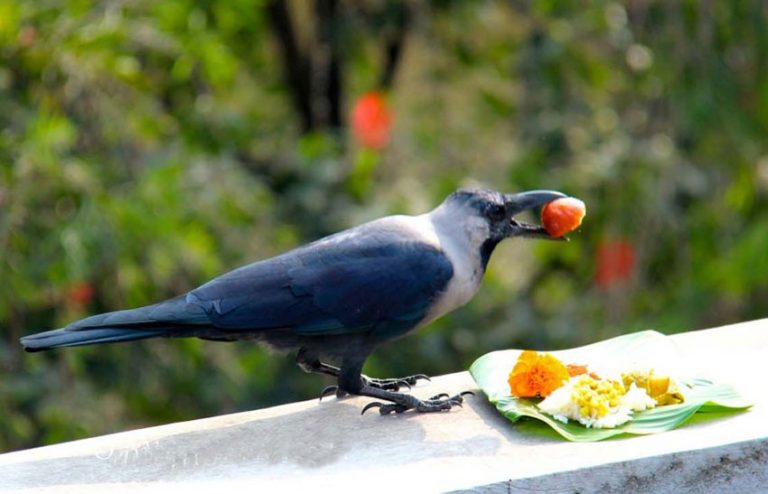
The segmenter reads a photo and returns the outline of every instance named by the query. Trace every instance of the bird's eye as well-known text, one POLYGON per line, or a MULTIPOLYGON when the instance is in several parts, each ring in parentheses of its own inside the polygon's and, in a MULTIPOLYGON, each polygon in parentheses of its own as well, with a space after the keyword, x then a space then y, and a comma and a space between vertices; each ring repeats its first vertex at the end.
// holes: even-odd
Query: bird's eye
POLYGON ((489 206, 487 212, 488 216, 491 220, 498 221, 505 219, 506 215, 506 208, 502 205, 497 204, 493 204, 489 206))

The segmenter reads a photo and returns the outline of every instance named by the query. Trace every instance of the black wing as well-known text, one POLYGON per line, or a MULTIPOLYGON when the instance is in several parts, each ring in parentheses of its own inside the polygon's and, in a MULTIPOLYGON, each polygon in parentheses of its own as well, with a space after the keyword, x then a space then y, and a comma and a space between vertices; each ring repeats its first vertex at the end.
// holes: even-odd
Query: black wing
POLYGON ((202 307, 215 328, 232 331, 253 331, 288 328, 305 335, 340 334, 371 330, 381 323, 394 322, 412 326, 424 317, 431 304, 446 286, 453 273, 450 261, 434 246, 404 238, 402 234, 390 231, 373 233, 369 231, 364 235, 346 232, 268 260, 255 263, 224 275, 189 293, 186 302, 202 307))

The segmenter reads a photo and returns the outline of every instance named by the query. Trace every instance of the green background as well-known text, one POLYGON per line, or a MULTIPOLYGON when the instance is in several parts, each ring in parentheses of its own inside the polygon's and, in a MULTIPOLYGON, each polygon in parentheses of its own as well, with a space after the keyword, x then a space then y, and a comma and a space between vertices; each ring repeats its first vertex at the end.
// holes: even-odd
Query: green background
POLYGON ((385 345, 369 361, 364 372, 383 377, 421 372, 436 374, 463 370, 481 354, 500 348, 564 348, 646 328, 672 333, 762 317, 768 313, 768 7, 761 1, 698 2, 450 1, 399 2, 323 0, 286 2, 232 0, 0 1, 0 450, 4 451, 140 427, 314 398, 328 381, 301 373, 290 356, 274 355, 253 345, 161 340, 25 354, 17 343, 21 335, 61 326, 92 313, 147 304, 182 293, 230 269, 384 214, 427 212, 458 186, 485 185, 509 192, 534 188, 554 188, 585 200, 589 212, 570 243, 511 240, 497 249, 480 292, 470 304, 402 341, 385 345), (389 144, 379 151, 364 150, 349 136, 348 115, 357 97, 375 88, 385 91, 394 121, 389 144), (608 261, 613 244, 632 256, 616 267, 608 261))

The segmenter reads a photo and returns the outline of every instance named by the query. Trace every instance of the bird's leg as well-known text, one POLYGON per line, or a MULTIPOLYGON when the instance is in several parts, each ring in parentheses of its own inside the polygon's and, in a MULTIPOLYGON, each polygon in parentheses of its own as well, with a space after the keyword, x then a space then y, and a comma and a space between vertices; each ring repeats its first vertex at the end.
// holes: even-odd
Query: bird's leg
POLYGON ((301 348, 298 353, 296 359, 297 365, 304 371, 308 373, 324 374, 329 376, 338 377, 340 370, 339 368, 322 362, 316 356, 309 353, 305 348, 301 348))
POLYGON ((468 392, 463 392, 453 396, 442 393, 427 400, 422 400, 410 395, 374 386, 361 374, 362 365, 365 359, 352 361, 345 360, 340 370, 338 381, 338 389, 354 395, 367 396, 386 401, 390 403, 372 402, 365 406, 361 412, 364 413, 371 408, 378 407, 380 415, 385 415, 393 412, 400 413, 411 410, 421 413, 444 411, 449 410, 455 406, 461 406, 463 402, 463 396, 474 393, 468 392))
MULTIPOLYGON (((323 374, 339 378, 340 368, 321 362, 318 357, 311 353, 305 348, 301 348, 298 353, 296 359, 297 365, 304 371, 308 373, 323 374)), ((334 394, 339 398, 344 397, 347 393, 336 385, 332 385, 324 388, 320 394, 320 400, 327 396, 334 394)))
MULTIPOLYGON (((308 373, 324 374, 329 376, 338 377, 340 372, 340 368, 321 362, 318 357, 312 354, 304 348, 300 348, 296 358, 297 365, 304 371, 308 373)), ((400 378, 392 378, 382 379, 372 378, 362 375, 361 377, 365 384, 376 388, 394 391, 398 391, 401 387, 405 387, 409 389, 420 380, 425 380, 430 381, 429 377, 423 374, 418 374, 400 378)), ((337 386, 327 386, 321 393, 320 399, 335 393, 339 397, 344 396, 346 393, 340 391, 337 386)))

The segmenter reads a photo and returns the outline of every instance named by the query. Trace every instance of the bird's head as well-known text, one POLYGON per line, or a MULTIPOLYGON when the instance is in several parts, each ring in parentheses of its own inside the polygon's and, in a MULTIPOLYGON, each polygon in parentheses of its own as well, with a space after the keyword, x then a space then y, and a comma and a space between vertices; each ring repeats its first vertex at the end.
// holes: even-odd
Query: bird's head
POLYGON ((536 190, 510 194, 505 194, 487 189, 460 189, 450 195, 436 211, 445 228, 449 228, 461 235, 472 245, 481 249, 484 263, 486 263, 496 245, 504 239, 512 237, 521 237, 553 239, 542 226, 526 223, 518 220, 514 217, 525 210, 532 209, 566 196, 560 192, 547 190, 536 190))

